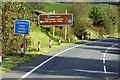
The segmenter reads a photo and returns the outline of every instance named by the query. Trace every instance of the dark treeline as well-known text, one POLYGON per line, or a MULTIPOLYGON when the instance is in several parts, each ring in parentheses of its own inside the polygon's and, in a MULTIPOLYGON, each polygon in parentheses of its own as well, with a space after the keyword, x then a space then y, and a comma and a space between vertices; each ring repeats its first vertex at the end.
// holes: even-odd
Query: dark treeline
POLYGON ((120 2, 95 2, 92 4, 104 4, 115 5, 119 6, 120 4, 120 2))

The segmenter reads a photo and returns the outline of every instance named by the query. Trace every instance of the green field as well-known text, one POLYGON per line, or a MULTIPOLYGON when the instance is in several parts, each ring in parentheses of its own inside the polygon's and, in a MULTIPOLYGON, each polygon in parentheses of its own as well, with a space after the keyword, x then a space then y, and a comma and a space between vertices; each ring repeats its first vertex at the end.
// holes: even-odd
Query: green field
POLYGON ((68 13, 70 11, 71 7, 71 5, 59 3, 42 3, 39 5, 45 7, 42 11, 49 13, 47 12, 53 12, 54 9, 56 13, 63 13, 64 14, 66 9, 67 11, 68 9, 68 13))

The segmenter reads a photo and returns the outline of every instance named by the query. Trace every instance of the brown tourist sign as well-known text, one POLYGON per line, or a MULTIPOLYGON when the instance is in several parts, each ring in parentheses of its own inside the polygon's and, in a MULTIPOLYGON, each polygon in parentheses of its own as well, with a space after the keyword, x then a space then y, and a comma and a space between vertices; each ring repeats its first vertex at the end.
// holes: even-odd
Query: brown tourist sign
POLYGON ((73 15, 71 14, 54 14, 46 15, 42 14, 42 16, 40 13, 39 18, 39 22, 40 26, 46 26, 47 25, 51 26, 54 25, 52 26, 65 25, 69 25, 69 26, 73 25, 73 15))

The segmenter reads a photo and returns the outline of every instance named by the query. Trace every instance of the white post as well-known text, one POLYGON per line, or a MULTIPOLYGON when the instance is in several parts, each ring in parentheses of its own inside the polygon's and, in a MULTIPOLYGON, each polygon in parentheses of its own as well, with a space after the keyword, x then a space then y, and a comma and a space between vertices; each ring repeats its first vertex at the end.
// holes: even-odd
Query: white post
POLYGON ((75 34, 75 41, 77 41, 77 38, 75 34))
POLYGON ((61 42, 61 38, 59 38, 59 46, 61 42))
POLYGON ((21 57, 24 57, 24 53, 23 44, 21 44, 21 57))
POLYGON ((38 51, 40 51, 40 41, 38 41, 38 51))
MULTIPOLYGON (((56 26, 53 26, 53 38, 54 36, 54 27, 56 26)), ((53 14, 55 14, 55 10, 53 10, 53 14)))
POLYGON ((104 35, 103 33, 103 37, 104 39, 104 35))
POLYGON ((70 42, 70 36, 68 40, 69 40, 69 44, 70 42))
POLYGON ((84 40, 84 35, 82 35, 82 40, 84 40))
MULTIPOLYGON (((65 40, 66 42, 66 38, 67 26, 65 26, 65 40)), ((67 14, 67 10, 66 9, 65 14, 67 14)))
POLYGON ((51 48, 51 38, 49 41, 49 48, 51 48))

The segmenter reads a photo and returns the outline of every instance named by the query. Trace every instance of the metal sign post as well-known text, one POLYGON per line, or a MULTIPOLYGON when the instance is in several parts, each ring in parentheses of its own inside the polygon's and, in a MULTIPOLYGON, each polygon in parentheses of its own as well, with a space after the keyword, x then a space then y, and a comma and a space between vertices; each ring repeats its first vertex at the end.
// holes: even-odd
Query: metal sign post
POLYGON ((65 40, 66 42, 66 38, 67 26, 65 26, 65 40))
POLYGON ((54 25, 53 27, 53 38, 54 36, 54 25))
MULTIPOLYGON (((56 26, 53 26, 53 38, 54 36, 54 27, 56 26)), ((53 10, 53 14, 55 14, 55 10, 53 10)))
POLYGON ((25 40, 25 33, 24 36, 24 55, 25 53, 25 44, 26 46, 25 42, 26 38, 25 40))
POLYGON ((18 33, 17 35, 17 42, 16 51, 16 55, 18 55, 18 33))
MULTIPOLYGON (((65 40, 66 42, 66 38, 67 26, 65 26, 65 40)), ((66 9, 65 14, 67 14, 67 10, 66 9)))

